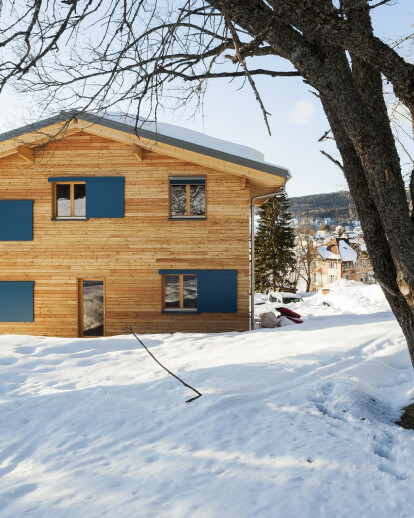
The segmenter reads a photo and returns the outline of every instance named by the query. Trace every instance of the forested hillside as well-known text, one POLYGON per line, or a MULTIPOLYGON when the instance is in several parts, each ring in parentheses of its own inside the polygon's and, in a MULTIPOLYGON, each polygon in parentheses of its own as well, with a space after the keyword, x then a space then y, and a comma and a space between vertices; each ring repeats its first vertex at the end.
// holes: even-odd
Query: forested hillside
POLYGON ((303 196, 290 198, 290 206, 293 216, 297 218, 307 218, 311 219, 322 218, 331 218, 335 220, 339 223, 343 223, 352 219, 357 219, 357 213, 349 192, 345 191, 303 196))

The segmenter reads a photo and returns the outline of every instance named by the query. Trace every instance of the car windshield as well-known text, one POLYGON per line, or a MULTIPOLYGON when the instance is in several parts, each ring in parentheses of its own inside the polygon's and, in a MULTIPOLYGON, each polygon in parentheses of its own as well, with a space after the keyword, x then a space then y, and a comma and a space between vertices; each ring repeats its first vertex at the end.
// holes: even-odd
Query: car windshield
POLYGON ((300 302, 303 300, 300 298, 287 297, 283 298, 283 303, 286 304, 293 302, 296 303, 296 302, 300 302))

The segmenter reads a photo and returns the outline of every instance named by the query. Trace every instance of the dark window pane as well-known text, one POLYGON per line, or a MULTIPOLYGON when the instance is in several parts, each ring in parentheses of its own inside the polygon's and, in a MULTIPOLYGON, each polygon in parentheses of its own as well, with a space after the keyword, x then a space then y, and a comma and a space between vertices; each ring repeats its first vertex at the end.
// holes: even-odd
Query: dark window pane
POLYGON ((86 184, 74 184, 74 216, 79 217, 86 217, 86 184))
POLYGON ((189 309, 197 309, 197 275, 183 275, 183 307, 189 309))
POLYGON ((205 185, 190 185, 190 215, 205 215, 205 185))
POLYGON ((165 275, 165 308, 180 308, 180 296, 179 275, 165 275))
POLYGON ((104 302, 103 281, 85 280, 83 282, 83 336, 103 336, 104 332, 104 302))
POLYGON ((66 217, 71 216, 70 188, 70 185, 66 184, 62 185, 56 185, 57 215, 59 217, 66 217))
POLYGON ((171 185, 171 215, 174 216, 182 215, 186 215, 186 185, 171 185))

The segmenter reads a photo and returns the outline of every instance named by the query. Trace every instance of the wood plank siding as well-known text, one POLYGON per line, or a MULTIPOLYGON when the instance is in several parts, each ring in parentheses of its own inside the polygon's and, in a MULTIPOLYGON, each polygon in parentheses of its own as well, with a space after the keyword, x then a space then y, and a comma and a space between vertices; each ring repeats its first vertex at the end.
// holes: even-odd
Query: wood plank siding
POLYGON ((35 156, 35 164, 17 153, 0 158, 0 200, 33 200, 33 241, 0 242, 0 281, 34 281, 34 323, 0 323, 0 333, 78 337, 78 279, 105 278, 105 296, 106 300, 105 323, 106 335, 122 334, 128 325, 139 333, 156 332, 214 332, 247 330, 249 325, 249 217, 250 189, 258 193, 258 186, 253 189, 249 179, 219 171, 146 149, 140 150, 141 161, 132 145, 81 132, 68 136, 56 146, 53 142, 35 156), (162 278, 159 269, 229 269, 238 270, 237 313, 162 314, 162 278), (125 218, 92 218, 86 221, 52 221, 52 184, 48 182, 48 177, 82 177, 87 176, 125 176, 125 218), (173 176, 206 176, 207 220, 169 221, 169 177, 173 176))

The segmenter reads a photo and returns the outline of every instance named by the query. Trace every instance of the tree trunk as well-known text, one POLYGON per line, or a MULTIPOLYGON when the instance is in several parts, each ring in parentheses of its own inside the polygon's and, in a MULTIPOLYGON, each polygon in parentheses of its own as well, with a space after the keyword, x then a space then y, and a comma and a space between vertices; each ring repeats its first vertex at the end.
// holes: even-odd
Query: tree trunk
POLYGON ((405 299, 397 283, 397 271, 392 256, 389 243, 384 231, 378 211, 369 191, 363 168, 351 141, 347 136, 339 120, 322 95, 321 97, 322 103, 334 134, 337 145, 343 159, 344 173, 361 222, 368 251, 375 274, 375 278, 382 288, 385 296, 406 338, 411 360, 414 368, 414 308, 410 301, 405 299))
MULTIPOLYGON (((305 16, 302 20, 302 32, 295 31, 287 17, 280 10, 277 18, 267 5, 249 0, 222 3, 218 0, 208 2, 231 13, 231 18, 254 37, 262 33, 264 27, 268 27, 264 39, 277 54, 291 61, 307 82, 319 92, 321 99, 344 163, 344 172, 358 212, 375 274, 405 335, 412 362, 414 367, 414 227, 410 215, 398 155, 389 122, 383 97, 380 70, 376 63, 376 70, 361 58, 363 47, 354 46, 356 56, 352 55, 352 70, 344 49, 329 43, 330 36, 323 38, 317 33, 325 29, 315 24, 309 30, 305 16)), ((348 25, 357 24, 359 32, 363 31, 367 42, 374 41, 366 0, 344 0, 348 6, 364 7, 348 17, 348 25)), ((401 85, 396 84, 397 77, 393 83, 395 91, 407 91, 406 86, 410 80, 401 76, 401 85)))

